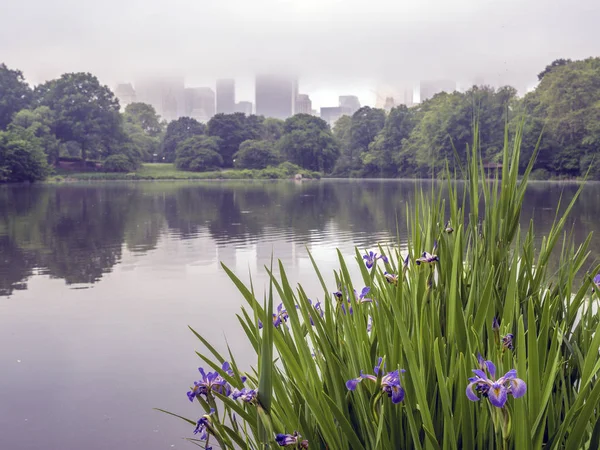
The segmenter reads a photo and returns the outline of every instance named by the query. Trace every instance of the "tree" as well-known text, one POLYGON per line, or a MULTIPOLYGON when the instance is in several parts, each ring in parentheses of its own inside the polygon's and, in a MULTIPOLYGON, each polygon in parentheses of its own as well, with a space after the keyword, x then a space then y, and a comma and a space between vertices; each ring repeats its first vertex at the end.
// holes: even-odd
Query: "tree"
POLYGON ((351 147, 354 153, 353 156, 357 156, 364 152, 368 151, 369 146, 384 126, 386 117, 385 110, 364 106, 354 113, 352 117, 351 132, 351 147))
POLYGON ((242 142, 249 140, 258 140, 263 133, 262 126, 264 119, 260 116, 251 115, 247 116, 242 113, 226 114, 219 113, 212 117, 208 123, 208 135, 220 138, 219 152, 223 160, 225 167, 233 167, 233 155, 237 153, 242 142))
POLYGON ((46 160, 46 156, 38 139, 31 135, 26 140, 26 136, 18 135, 10 132, 0 132, 0 182, 20 182, 27 181, 32 182, 45 179, 49 172, 49 168, 46 160))
POLYGON ((327 123, 321 119, 307 114, 298 114, 286 120, 284 126, 284 134, 278 143, 280 153, 289 161, 300 166, 305 169, 324 172, 331 172, 340 153, 338 144, 333 136, 327 123))
POLYGON ((23 75, 21 71, 9 69, 3 62, 0 66, 0 130, 4 130, 11 121, 14 114, 30 105, 32 98, 32 91, 28 84, 24 81, 23 75))
POLYGON ((538 74, 538 81, 541 81, 544 77, 546 75, 558 67, 564 66, 572 62, 572 60, 570 59, 565 59, 561 58, 554 61, 549 65, 547 65, 543 71, 538 74))
POLYGON ((268 141, 273 142, 277 142, 283 134, 283 129, 284 121, 279 119, 273 118, 265 118, 262 124, 262 129, 261 138, 268 141))
POLYGON ((219 148, 219 138, 197 135, 189 138, 177 146, 177 157, 175 161, 176 167, 181 170, 204 171, 217 168, 223 166, 223 160, 218 152, 219 148))
POLYGON ((81 146, 81 158, 85 160, 89 156, 98 158, 110 152, 110 147, 115 145, 124 139, 121 116, 119 112, 119 102, 108 87, 100 84, 96 77, 88 73, 68 73, 63 75, 58 79, 47 82, 34 89, 37 105, 49 107, 56 116, 55 134, 62 142, 75 141, 81 146))
POLYGON ((236 168, 249 169, 262 169, 278 163, 278 155, 272 142, 267 141, 253 140, 249 140, 244 142, 240 145, 240 149, 234 156, 234 164, 236 168))
POLYGON ((164 130, 160 121, 160 117, 156 112, 153 106, 145 103, 135 102, 126 106, 124 114, 124 119, 125 123, 132 123, 138 125, 144 133, 151 137, 159 137, 164 130))
POLYGON ((190 138, 196 136, 204 135, 207 127, 191 117, 182 117, 173 121, 168 124, 162 145, 162 157, 167 162, 174 162, 177 156, 176 152, 177 146, 190 138))
POLYGON ((9 127, 13 133, 21 135, 33 136, 38 139, 47 158, 49 164, 53 164, 58 160, 60 148, 60 142, 53 132, 56 120, 54 112, 46 106, 41 106, 33 110, 27 109, 23 109, 15 115, 9 127))

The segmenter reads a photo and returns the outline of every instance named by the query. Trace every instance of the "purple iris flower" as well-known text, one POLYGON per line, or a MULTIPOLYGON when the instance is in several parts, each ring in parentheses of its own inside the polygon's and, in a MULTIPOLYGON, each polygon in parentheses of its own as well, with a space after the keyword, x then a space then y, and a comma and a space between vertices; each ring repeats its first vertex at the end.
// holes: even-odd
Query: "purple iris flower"
POLYGON ((421 257, 415 260, 415 264, 419 265, 422 263, 432 263, 437 262, 439 261, 439 257, 437 255, 431 254, 427 252, 423 252, 421 257))
POLYGON ((600 273, 598 273, 593 279, 594 285, 595 283, 597 287, 600 288, 600 273))
POLYGON ((363 256, 364 261, 365 259, 366 268, 371 269, 378 259, 382 259, 384 263, 388 263, 388 258, 384 255, 383 254, 378 256, 378 254, 374 252, 370 251, 369 252, 369 253, 363 256))
MULTIPOLYGON (((277 434, 275 439, 278 445, 282 447, 296 445, 301 437, 296 430, 293 434, 277 434)), ((306 448, 308 447, 308 443, 306 440, 306 448)))
POLYGON ((238 398, 247 403, 253 403, 256 401, 258 390, 256 389, 243 388, 242 390, 235 389, 232 395, 233 400, 237 400, 238 398))
POLYGON ((495 331, 499 331, 500 327, 500 325, 499 321, 497 317, 494 317, 493 319, 492 326, 492 330, 495 331))
MULTIPOLYGON (((387 372, 381 379, 381 386, 382 392, 386 393, 391 399, 394 404, 400 403, 404 398, 405 392, 400 383, 399 371, 395 370, 392 372, 387 372)), ((374 382, 377 382, 382 360, 380 356, 377 364, 374 368, 375 375, 366 375, 361 371, 360 377, 346 381, 346 386, 348 390, 353 391, 357 388, 358 384, 364 379, 368 379, 374 382)), ((400 372, 405 372, 402 369, 400 372)))
POLYGON ((198 421, 195 429, 193 434, 200 434, 199 439, 204 440, 208 440, 208 434, 211 429, 211 421, 210 416, 215 412, 215 408, 211 408, 210 412, 201 417, 198 421))
POLYGON ((364 287, 362 290, 360 295, 354 290, 355 299, 357 303, 370 303, 374 301, 370 298, 365 297, 370 291, 370 287, 364 287))
MULTIPOLYGON (((283 322, 287 322, 289 316, 287 312, 283 307, 282 303, 281 302, 277 308, 277 313, 272 314, 273 320, 273 324, 275 327, 279 327, 279 325, 283 322)), ((259 319, 258 324, 258 328, 261 329, 263 328, 263 323, 259 319)))
POLYGON ((513 339, 514 339, 514 335, 509 333, 502 338, 502 344, 505 349, 514 350, 513 339))
POLYGON ((525 382, 517 377, 517 373, 515 369, 510 370, 502 377, 497 380, 495 379, 496 371, 495 365, 490 361, 483 361, 480 365, 481 369, 474 369, 473 372, 477 376, 469 378, 469 383, 466 389, 466 394, 470 401, 479 401, 478 394, 489 399, 491 404, 497 407, 502 408, 505 404, 509 394, 516 398, 522 397, 526 393, 527 387, 525 382), (486 375, 486 369, 491 378, 486 375))
POLYGON ((385 278, 388 283, 392 284, 397 285, 398 281, 398 276, 399 275, 386 272, 385 271, 384 276, 385 278))
MULTIPOLYGON (((194 386, 186 393, 189 399, 192 403, 195 398, 202 395, 207 396, 212 390, 228 397, 231 393, 231 387, 223 377, 217 372, 211 372, 205 373, 204 369, 201 367, 198 369, 203 379, 194 382, 194 386)), ((234 375, 228 362, 224 362, 221 369, 230 376, 234 375)), ((246 377, 242 377, 242 381, 246 381, 246 377)))
MULTIPOLYGON (((314 304, 314 309, 316 310, 317 314, 319 314, 322 319, 324 315, 324 310, 322 309, 321 304, 322 303, 318 302, 314 304)), ((309 315, 310 322, 312 326, 314 326, 314 322, 312 316, 313 315, 309 315)), ((309 303, 311 306, 313 305, 312 300, 308 299, 309 303)))

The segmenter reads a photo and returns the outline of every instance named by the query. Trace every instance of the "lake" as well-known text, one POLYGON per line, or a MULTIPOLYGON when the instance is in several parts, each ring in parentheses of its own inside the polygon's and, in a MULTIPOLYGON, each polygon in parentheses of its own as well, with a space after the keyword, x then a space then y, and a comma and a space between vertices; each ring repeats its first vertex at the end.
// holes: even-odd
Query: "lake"
MULTIPOLYGON (((189 324, 224 351, 226 338, 239 359, 238 364, 247 369, 254 363, 235 317, 243 300, 221 268, 223 262, 247 282, 251 272, 256 289, 261 293, 267 281, 262 267, 269 264, 272 255, 283 262, 292 282, 301 282, 311 297, 323 296, 307 254, 309 248, 334 291, 332 270, 337 267, 336 247, 350 260, 357 245, 361 250, 406 239, 406 203, 413 201, 415 181, 326 180, 303 182, 153 182, 10 186, 0 187, 0 450, 53 449, 61 450, 132 449, 151 450, 194 447, 181 438, 192 436, 192 428, 179 420, 151 409, 158 406, 196 419, 200 412, 199 405, 189 403, 185 392, 198 375, 200 344, 187 328, 189 324)), ((524 227, 534 217, 538 242, 551 226, 560 197, 565 205, 577 190, 576 184, 538 183, 529 186, 521 219, 524 227)), ((600 184, 589 184, 576 204, 567 229, 581 242, 590 231, 600 231, 600 184)), ((600 253, 600 238, 591 240, 592 260, 600 253)))

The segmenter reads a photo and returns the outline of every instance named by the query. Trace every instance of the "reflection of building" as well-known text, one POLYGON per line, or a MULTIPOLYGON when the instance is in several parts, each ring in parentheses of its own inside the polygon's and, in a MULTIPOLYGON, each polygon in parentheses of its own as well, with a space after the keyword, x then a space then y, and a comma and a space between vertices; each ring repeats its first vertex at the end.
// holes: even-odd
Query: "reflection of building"
POLYGON ((215 114, 215 93, 211 88, 205 87, 200 87, 196 88, 185 88, 185 115, 204 123, 208 122, 215 114))
POLYGON ((446 92, 451 93, 456 90, 456 82, 449 80, 439 80, 437 81, 421 81, 420 86, 420 101, 422 102, 431 98, 436 94, 442 92, 446 92))
POLYGON ((346 109, 348 112, 348 116, 353 114, 360 109, 361 105, 359 100, 357 96, 351 95, 345 95, 343 96, 339 96, 339 106, 346 109))
POLYGON ((295 96, 297 92, 297 80, 292 77, 280 75, 258 75, 255 82, 256 108, 256 114, 279 119, 286 119, 293 115, 294 110, 295 96))
POLYGON ((184 82, 183 77, 157 77, 148 79, 138 80, 135 85, 137 101, 149 104, 153 106, 158 114, 168 121, 174 120, 185 115, 185 105, 184 82))
POLYGON ((118 98, 122 111, 128 105, 132 103, 136 102, 136 93, 133 87, 130 83, 118 84, 115 89, 114 94, 118 98))
POLYGON ((235 112, 239 112, 243 113, 247 115, 251 115, 253 112, 253 103, 248 101, 241 101, 235 104, 235 112))
POLYGON ((219 79, 216 83, 216 112, 218 113, 231 114, 235 112, 235 80, 231 79, 219 79))
POLYGON ((309 95, 305 94, 298 94, 296 98, 294 114, 312 114, 312 103, 309 95))

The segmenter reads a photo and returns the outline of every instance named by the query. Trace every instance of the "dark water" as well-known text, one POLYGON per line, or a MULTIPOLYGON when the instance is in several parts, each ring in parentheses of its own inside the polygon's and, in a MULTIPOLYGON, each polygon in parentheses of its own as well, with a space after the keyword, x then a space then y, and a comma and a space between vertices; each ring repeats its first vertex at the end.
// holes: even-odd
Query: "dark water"
MULTIPOLYGON (((198 373, 200 362, 193 352, 201 347, 186 326, 193 326, 224 351, 226 338, 244 365, 253 364, 234 316, 243 302, 219 265, 224 262, 246 280, 250 271, 259 290, 266 284, 262 268, 273 255, 284 262, 290 279, 321 295, 305 249, 310 249, 330 282, 337 258, 335 247, 350 257, 356 247, 369 248, 404 236, 406 202, 413 199, 415 184, 411 181, 322 181, 297 184, 292 182, 184 183, 163 182, 0 187, 0 450, 40 449, 145 449, 195 448, 180 438, 192 435, 189 425, 151 409, 158 406, 195 418, 200 410, 188 402, 185 392, 198 373)), ((570 200, 577 186, 535 182, 528 189, 522 224, 535 217, 539 239, 551 226, 559 199, 570 200)), ((591 231, 600 231, 600 184, 587 185, 573 212, 569 227, 580 242, 591 231)), ((600 252, 600 238, 592 239, 593 257, 600 252)))

